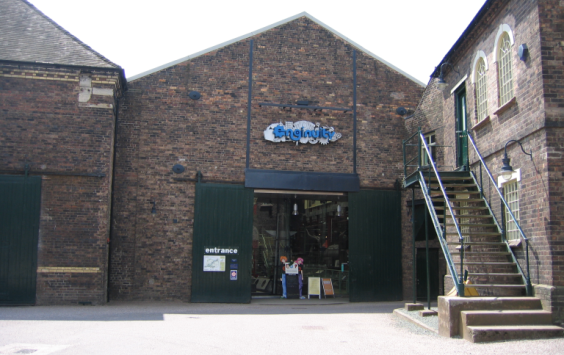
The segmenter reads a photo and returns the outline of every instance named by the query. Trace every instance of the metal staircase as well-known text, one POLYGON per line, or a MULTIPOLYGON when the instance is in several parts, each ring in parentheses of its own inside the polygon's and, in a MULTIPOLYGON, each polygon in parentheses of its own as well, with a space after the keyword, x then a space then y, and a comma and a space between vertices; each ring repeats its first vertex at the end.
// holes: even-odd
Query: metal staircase
MULTIPOLYGON (((516 296, 533 295, 528 270, 528 241, 511 212, 509 212, 517 224, 526 248, 526 275, 515 256, 505 235, 503 225, 496 218, 474 173, 470 171, 439 171, 434 159, 421 131, 404 141, 404 188, 411 187, 420 188, 446 260, 448 270, 459 295, 465 295, 465 275, 469 279, 473 288, 477 290, 480 296, 516 296), (408 161, 406 157, 411 146, 411 151, 416 151, 415 157, 408 161), (410 174, 406 171, 410 167, 417 168, 410 174), (422 160, 430 163, 422 166, 422 160), (428 159, 423 159, 423 154, 427 155, 428 159)), ((477 149, 470 135, 469 140, 479 156, 480 171, 482 171, 482 165, 488 176, 496 185, 490 172, 477 149)), ((509 209, 500 191, 497 190, 504 206, 509 209)))
MULTIPOLYGON (((440 171, 420 130, 403 143, 404 155, 404 188, 413 188, 412 203, 415 199, 415 187, 420 188, 446 260, 448 271, 460 297, 438 297, 439 334, 445 336, 460 336, 471 342, 482 342, 521 339, 534 339, 560 337, 564 335, 564 329, 552 324, 552 312, 543 310, 540 298, 532 297, 533 289, 530 281, 529 262, 529 242, 494 179, 471 136, 464 133, 479 159, 471 166, 479 172, 479 180, 468 164, 463 171, 440 171), (519 231, 520 242, 524 245, 520 260, 525 263, 525 270, 521 267, 506 237, 504 216, 507 212, 519 231), (501 222, 497 219, 484 195, 482 180, 484 172, 500 198, 501 204, 501 222), (464 297, 475 293, 465 287, 474 289, 479 297, 464 297), (414 158, 407 160, 408 151, 416 153, 414 158), (415 168, 408 175, 407 168, 415 168), (465 283, 466 276, 472 284, 465 283), (430 162, 426 166, 420 162, 430 162)), ((430 305, 430 294, 428 285, 428 299, 430 305)))
POLYGON ((467 270, 467 275, 472 283, 472 287, 478 290, 480 296, 520 296, 525 294, 526 288, 526 280, 508 244, 503 240, 502 229, 498 223, 473 176, 470 172, 452 172, 441 178, 447 197, 446 201, 441 191, 435 192, 439 189, 438 178, 433 175, 426 181, 430 198, 437 222, 440 223, 446 245, 452 258, 452 262, 456 270, 467 270), (460 236, 456 229, 456 223, 460 230, 460 236))

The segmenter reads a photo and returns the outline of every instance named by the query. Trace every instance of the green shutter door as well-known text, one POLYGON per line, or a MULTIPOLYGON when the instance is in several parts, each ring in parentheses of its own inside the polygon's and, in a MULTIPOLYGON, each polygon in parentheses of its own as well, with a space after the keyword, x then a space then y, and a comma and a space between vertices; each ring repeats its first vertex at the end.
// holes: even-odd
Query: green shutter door
POLYGON ((373 191, 364 190, 357 193, 349 193, 349 228, 350 278, 350 302, 356 302, 402 300, 401 247, 401 228, 400 191, 373 191))
POLYGON ((191 302, 198 302, 250 303, 251 299, 251 281, 253 209, 254 191, 237 185, 229 185, 207 184, 197 183, 196 188, 195 219, 194 226, 191 302), (225 256, 225 271, 204 271, 204 256, 225 256), (206 252, 206 248, 231 249, 237 249, 237 254, 233 254, 218 252, 210 254, 206 252), (231 280, 231 270, 237 270, 237 280, 231 280))
POLYGON ((35 304, 36 286, 37 252, 39 223, 41 177, 0 176, 0 301, 0 305, 35 304))

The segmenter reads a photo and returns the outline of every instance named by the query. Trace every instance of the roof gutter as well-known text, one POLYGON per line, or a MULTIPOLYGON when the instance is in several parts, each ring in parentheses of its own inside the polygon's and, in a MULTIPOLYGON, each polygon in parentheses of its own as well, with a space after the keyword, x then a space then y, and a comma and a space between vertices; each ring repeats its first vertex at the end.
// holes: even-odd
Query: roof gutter
POLYGON ((510 0, 487 0, 479 11, 459 38, 451 48, 450 50, 441 61, 430 76, 432 78, 439 76, 440 68, 443 64, 448 62, 449 60, 457 51, 462 45, 471 32, 472 32, 488 11, 495 3, 506 3, 510 0))

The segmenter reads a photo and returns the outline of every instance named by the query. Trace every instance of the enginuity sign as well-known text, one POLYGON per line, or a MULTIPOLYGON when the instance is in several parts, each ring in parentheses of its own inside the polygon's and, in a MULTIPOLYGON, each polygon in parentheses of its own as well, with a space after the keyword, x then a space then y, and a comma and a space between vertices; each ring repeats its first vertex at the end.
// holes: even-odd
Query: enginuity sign
POLYGON ((288 120, 285 124, 279 123, 275 123, 268 126, 264 133, 264 139, 275 143, 282 142, 292 142, 306 144, 308 143, 313 144, 321 143, 320 144, 326 145, 330 142, 334 142, 342 137, 342 133, 337 133, 333 127, 321 126, 320 123, 314 123, 307 121, 290 122, 288 120))

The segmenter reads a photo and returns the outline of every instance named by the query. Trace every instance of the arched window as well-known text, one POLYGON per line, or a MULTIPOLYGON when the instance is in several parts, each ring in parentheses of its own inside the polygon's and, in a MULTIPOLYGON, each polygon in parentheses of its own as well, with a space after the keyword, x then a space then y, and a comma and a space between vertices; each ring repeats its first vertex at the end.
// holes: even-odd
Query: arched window
POLYGON ((476 85, 475 87, 477 111, 477 121, 480 122, 485 119, 488 115, 487 104, 487 85, 486 74, 487 68, 486 63, 484 59, 480 57, 477 62, 475 68, 475 79, 476 85))
POLYGON ((514 97, 512 65, 512 41, 508 33, 504 32, 500 38, 498 44, 498 62, 499 100, 500 98, 499 106, 502 106, 508 102, 514 97))

